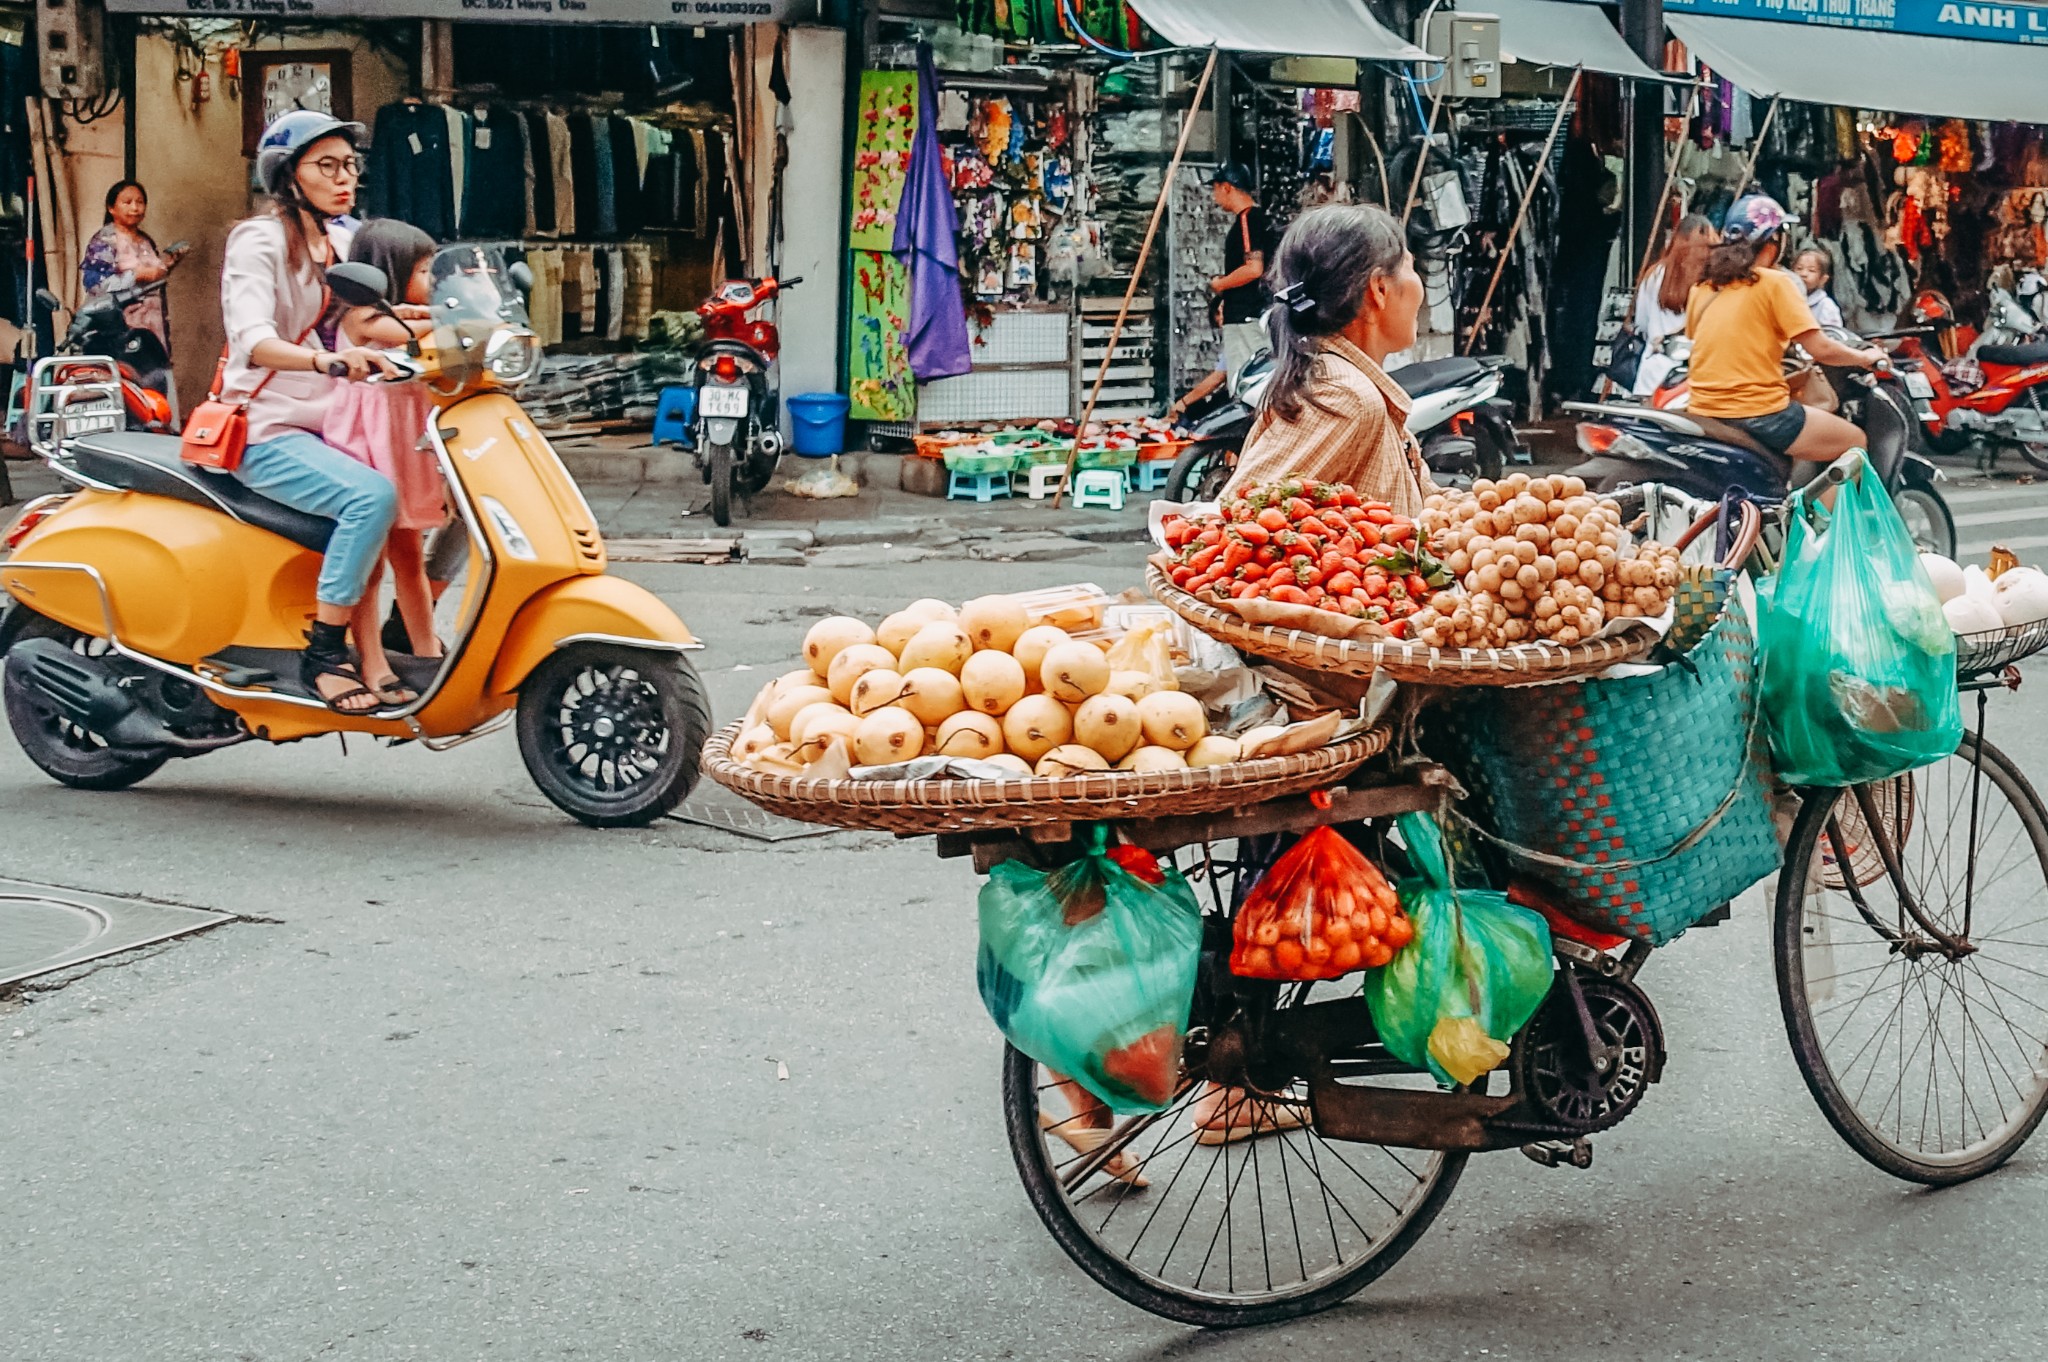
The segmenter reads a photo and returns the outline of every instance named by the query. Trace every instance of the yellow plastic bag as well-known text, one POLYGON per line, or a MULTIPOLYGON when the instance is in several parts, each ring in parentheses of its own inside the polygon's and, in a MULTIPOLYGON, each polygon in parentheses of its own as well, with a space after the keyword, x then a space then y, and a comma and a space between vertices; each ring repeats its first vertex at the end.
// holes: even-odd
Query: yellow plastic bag
POLYGON ((1448 1016, 1437 1021, 1428 1039, 1427 1052, 1431 1060, 1460 1085, 1470 1085, 1483 1075, 1492 1071, 1509 1057, 1510 1047, 1488 1035, 1472 1016, 1448 1016))
POLYGON ((1146 675, 1150 691, 1177 690, 1170 643, 1172 624, 1166 621, 1140 622, 1109 648, 1106 657, 1112 672, 1136 672, 1146 675))

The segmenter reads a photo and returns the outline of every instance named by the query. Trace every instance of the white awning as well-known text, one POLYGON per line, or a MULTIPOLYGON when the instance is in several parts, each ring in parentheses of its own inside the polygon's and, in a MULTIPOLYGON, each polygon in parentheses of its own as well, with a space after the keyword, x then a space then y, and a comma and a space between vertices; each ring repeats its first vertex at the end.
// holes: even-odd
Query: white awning
POLYGON ((1381 25, 1367 10, 1363 0, 1132 0, 1132 7, 1148 25, 1168 41, 1178 46, 1270 54, 1434 62, 1427 52, 1381 25))
POLYGON ((1839 27, 1694 15, 1667 9, 1666 24, 1700 61, 1751 95, 1780 95, 1801 101, 1915 114, 1998 121, 2035 122, 2048 115, 2048 47, 1901 34, 1839 27))
POLYGON ((1469 17, 1472 11, 1492 13, 1500 20, 1500 43, 1503 54, 1521 62, 1562 67, 1582 66, 1588 70, 1635 78, 1668 79, 1645 64, 1625 42, 1600 5, 1569 0, 1470 0, 1471 10, 1460 8, 1459 17, 1469 17))

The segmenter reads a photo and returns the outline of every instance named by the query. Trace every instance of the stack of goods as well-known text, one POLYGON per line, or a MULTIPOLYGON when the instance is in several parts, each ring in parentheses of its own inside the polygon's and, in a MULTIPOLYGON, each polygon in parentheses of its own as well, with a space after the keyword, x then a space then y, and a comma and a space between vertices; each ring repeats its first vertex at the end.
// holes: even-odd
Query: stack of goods
POLYGON ((1678 550, 1652 542, 1629 545, 1618 503, 1588 495, 1584 481, 1575 477, 1543 478, 1516 473, 1497 483, 1480 478, 1469 492, 1445 492, 1429 497, 1420 524, 1451 573, 1458 576, 1466 592, 1418 614, 1413 621, 1414 638, 1435 647, 1498 647, 1537 640, 1569 647, 1597 634, 1610 618, 1657 618, 1669 605, 1679 577, 1678 550))
POLYGON ((1202 703, 1177 689, 1163 637, 1136 631, 1122 638, 1099 637, 1100 604, 1031 605, 1016 596, 988 596, 956 609, 937 600, 921 600, 874 626, 844 615, 821 620, 808 631, 802 648, 807 666, 770 682, 757 697, 731 749, 734 760, 759 772, 842 779, 855 767, 891 766, 925 756, 987 763, 995 774, 1057 776, 1114 770, 1146 772, 1224 764, 1239 758, 1238 742, 1210 734, 1202 703))
POLYGON ((550 355, 544 360, 540 375, 521 389, 520 400, 540 428, 552 435, 599 433, 611 422, 643 428, 652 422, 661 389, 687 377, 687 357, 675 351, 645 351, 634 353, 581 356, 550 355))
MULTIPOLYGON (((997 425, 929 431, 914 438, 918 455, 943 459, 950 470, 964 473, 1022 471, 1036 464, 1063 464, 1075 447, 1078 428, 1073 420, 1049 419, 1030 425, 997 425)), ((1127 421, 1091 422, 1080 442, 1079 468, 1126 467, 1139 460, 1171 459, 1183 448, 1170 424, 1155 417, 1127 421)))

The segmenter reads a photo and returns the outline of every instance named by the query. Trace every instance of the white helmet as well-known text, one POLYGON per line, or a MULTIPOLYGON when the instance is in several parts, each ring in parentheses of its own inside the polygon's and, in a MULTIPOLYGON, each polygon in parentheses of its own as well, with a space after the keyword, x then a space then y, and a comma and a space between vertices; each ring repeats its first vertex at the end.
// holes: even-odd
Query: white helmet
POLYGON ((280 115, 267 126, 259 139, 256 162, 259 184, 272 195, 283 195, 285 183, 305 150, 319 141, 332 136, 341 136, 358 148, 366 134, 361 123, 336 119, 332 115, 313 110, 295 109, 280 115))

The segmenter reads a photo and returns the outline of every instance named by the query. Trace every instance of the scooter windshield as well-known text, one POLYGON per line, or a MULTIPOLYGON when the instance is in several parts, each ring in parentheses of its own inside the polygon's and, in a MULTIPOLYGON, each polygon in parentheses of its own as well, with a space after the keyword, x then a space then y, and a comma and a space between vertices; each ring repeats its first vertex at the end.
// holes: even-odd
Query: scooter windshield
POLYGON ((492 340, 501 330, 527 331, 529 323, 524 301, 513 272, 500 249, 473 245, 453 245, 438 251, 430 266, 433 331, 432 342, 439 356, 443 377, 465 382, 480 376, 493 353, 492 340))

